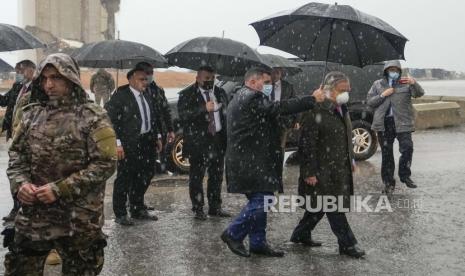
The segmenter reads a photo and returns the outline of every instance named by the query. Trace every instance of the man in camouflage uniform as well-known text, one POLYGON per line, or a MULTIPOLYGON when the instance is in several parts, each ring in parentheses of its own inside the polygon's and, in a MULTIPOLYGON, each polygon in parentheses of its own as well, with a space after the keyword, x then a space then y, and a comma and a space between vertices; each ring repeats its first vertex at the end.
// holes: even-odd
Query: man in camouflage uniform
POLYGON ((95 95, 95 103, 99 106, 102 100, 104 106, 108 101, 110 97, 111 92, 115 89, 115 82, 111 74, 103 69, 99 69, 96 74, 93 75, 90 82, 90 88, 91 92, 95 95))
POLYGON ((36 102, 24 108, 24 115, 18 127, 9 152, 10 158, 7 174, 10 179, 12 193, 21 202, 21 208, 16 218, 14 240, 8 244, 9 251, 5 257, 5 275, 42 275, 46 257, 51 249, 57 249, 63 260, 62 270, 64 275, 98 275, 103 267, 103 249, 106 245, 105 235, 101 232, 104 221, 103 212, 103 203, 106 180, 114 173, 116 165, 116 137, 110 121, 104 109, 92 103, 88 103, 79 78, 79 69, 77 63, 66 54, 52 54, 42 61, 38 69, 39 77, 34 81, 32 97, 35 93, 39 95, 36 102))

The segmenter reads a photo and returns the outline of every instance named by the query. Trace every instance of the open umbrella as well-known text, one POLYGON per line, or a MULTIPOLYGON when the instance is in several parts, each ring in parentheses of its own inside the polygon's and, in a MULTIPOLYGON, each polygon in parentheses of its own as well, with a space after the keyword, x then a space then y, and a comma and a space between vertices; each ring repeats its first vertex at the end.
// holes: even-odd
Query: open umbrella
POLYGON ((14 67, 13 67, 9 64, 3 60, 1 58, 0 60, 0 73, 5 73, 12 72, 14 71, 14 67))
POLYGON ((26 49, 43 48, 47 46, 37 38, 28 32, 21 28, 12 25, 0 23, 0 52, 21 50, 26 49))
POLYGON ((273 68, 282 68, 288 76, 289 75, 294 75, 302 71, 302 70, 294 61, 290 60, 278 55, 268 54, 262 54, 262 55, 268 62, 272 67, 273 68))
MULTIPOLYGON (((163 56, 162 54, 150 47, 140 43, 122 40, 108 40, 104 41, 98 42, 83 45, 81 48, 75 50, 72 54, 80 66, 86 67, 97 68, 131 69, 138 63, 143 61, 151 64, 156 68, 164 68, 168 66, 167 60, 163 56)), ((116 86, 118 86, 119 70, 117 70, 116 79, 116 86)))
POLYGON ((245 44, 231 39, 212 37, 198 37, 184 42, 176 46, 165 55, 171 65, 194 70, 198 70, 202 66, 209 66, 215 69, 216 73, 220 75, 233 76, 237 76, 244 75, 247 70, 252 67, 259 66, 271 68, 265 59, 256 51, 245 44))
POLYGON ((72 55, 76 60, 80 66, 95 68, 104 68, 127 69, 133 68, 138 62, 146 61, 157 68, 164 68, 168 66, 167 61, 162 54, 150 47, 140 43, 122 40, 108 40, 104 41, 98 42, 83 45, 82 47, 74 51, 72 55))
POLYGON ((394 28, 379 18, 361 12, 348 5, 333 5, 318 3, 309 3, 293 10, 281 12, 251 24, 259 34, 260 44, 276 48, 291 53, 307 61, 328 61, 361 67, 381 61, 397 59, 404 59, 404 49, 407 39, 394 28))

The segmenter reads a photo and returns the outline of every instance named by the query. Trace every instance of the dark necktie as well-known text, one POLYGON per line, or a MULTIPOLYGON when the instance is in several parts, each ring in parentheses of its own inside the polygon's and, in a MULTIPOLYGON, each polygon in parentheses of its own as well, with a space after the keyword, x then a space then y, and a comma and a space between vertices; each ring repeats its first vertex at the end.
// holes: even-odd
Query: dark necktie
MULTIPOLYGON (((208 116, 209 118, 208 132, 212 135, 215 135, 216 133, 216 128, 215 123, 214 112, 209 112, 208 116)), ((210 96, 209 91, 205 91, 206 101, 209 102, 210 100, 210 96)))
POLYGON ((270 95, 270 99, 273 103, 275 100, 275 85, 273 85, 273 87, 272 91, 270 95))
POLYGON ((145 100, 143 96, 143 93, 140 93, 141 100, 143 112, 144 120, 145 130, 148 131, 149 129, 148 119, 146 106, 145 104, 145 100))

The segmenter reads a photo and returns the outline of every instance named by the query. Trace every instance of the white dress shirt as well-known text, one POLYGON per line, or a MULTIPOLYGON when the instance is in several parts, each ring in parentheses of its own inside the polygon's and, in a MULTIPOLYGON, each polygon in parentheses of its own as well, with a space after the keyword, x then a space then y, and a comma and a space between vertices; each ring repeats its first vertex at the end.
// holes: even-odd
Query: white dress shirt
MULTIPOLYGON (((218 103, 216 98, 213 92, 213 88, 212 90, 209 90, 209 92, 210 100, 214 102, 214 118, 215 122, 216 132, 218 132, 222 130, 222 127, 220 117, 219 109, 221 108, 221 104, 218 103)), ((199 87, 199 90, 205 102, 207 102, 206 94, 206 90, 203 89, 199 87)))
POLYGON ((145 98, 141 97, 141 92, 130 86, 129 87, 135 98, 138 104, 140 114, 141 118, 141 130, 140 134, 144 134, 149 132, 151 130, 150 109, 148 104, 145 98), (146 124, 144 116, 143 105, 145 105, 146 113, 147 111, 148 128, 146 128, 146 124))
MULTIPOLYGON (((151 115, 149 106, 147 101, 144 97, 143 103, 141 97, 141 92, 130 86, 129 87, 135 98, 138 105, 139 110, 141 118, 141 130, 140 134, 144 134, 150 132, 151 128, 151 115), (146 108, 148 125, 148 130, 145 126, 144 116, 142 104, 144 104, 146 108)), ((121 140, 117 138, 117 146, 122 146, 121 140)), ((160 139, 162 135, 158 134, 158 138, 160 139)))

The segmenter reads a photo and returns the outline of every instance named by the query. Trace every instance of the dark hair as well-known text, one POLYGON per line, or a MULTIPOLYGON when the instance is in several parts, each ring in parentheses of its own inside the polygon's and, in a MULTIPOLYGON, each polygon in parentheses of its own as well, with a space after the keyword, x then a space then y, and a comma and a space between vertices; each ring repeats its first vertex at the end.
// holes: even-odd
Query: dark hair
POLYGON ((245 73, 244 78, 245 82, 246 81, 252 78, 256 77, 260 77, 266 74, 271 76, 271 71, 268 69, 260 67, 255 67, 250 69, 245 73))
POLYGON ((154 68, 153 65, 148 62, 143 61, 138 63, 137 63, 135 67, 136 68, 144 70, 146 73, 150 71, 153 71, 154 68))
POLYGON ((215 73, 215 69, 214 71, 213 67, 207 65, 199 67, 198 71, 197 69, 198 72, 203 71, 205 71, 211 73, 215 73))
POLYGON ((30 60, 26 59, 27 60, 23 60, 17 63, 16 66, 21 67, 31 68, 35 70, 36 68, 36 67, 35 63, 30 60))
POLYGON ((132 69, 126 74, 128 75, 126 75, 128 80, 137 72, 142 72, 146 73, 146 72, 143 68, 139 67, 136 67, 132 69))

